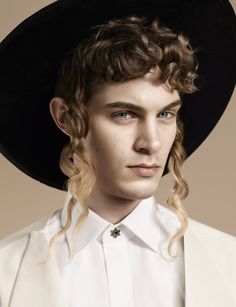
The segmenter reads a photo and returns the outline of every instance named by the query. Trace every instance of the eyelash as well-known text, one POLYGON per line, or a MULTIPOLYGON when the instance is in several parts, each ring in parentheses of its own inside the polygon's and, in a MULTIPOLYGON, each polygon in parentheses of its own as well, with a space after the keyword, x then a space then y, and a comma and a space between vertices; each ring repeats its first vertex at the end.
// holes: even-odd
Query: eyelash
MULTIPOLYGON (((115 118, 119 115, 125 113, 134 115, 136 114, 130 111, 121 111, 123 112, 114 113, 113 116, 115 118)), ((164 111, 166 112, 162 112, 159 114, 164 113, 168 113, 172 115, 170 118, 164 117, 160 117, 162 118, 171 119, 171 118, 176 116, 176 114, 175 113, 164 111)))

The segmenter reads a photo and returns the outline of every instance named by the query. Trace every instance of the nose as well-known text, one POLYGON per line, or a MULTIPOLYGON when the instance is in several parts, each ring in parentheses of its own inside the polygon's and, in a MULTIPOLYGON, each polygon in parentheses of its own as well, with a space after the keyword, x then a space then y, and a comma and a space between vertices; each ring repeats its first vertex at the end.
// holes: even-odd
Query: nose
POLYGON ((138 136, 135 142, 134 146, 136 151, 140 152, 144 152, 148 154, 153 154, 157 152, 160 148, 161 146, 158 129, 156 119, 154 122, 150 121, 148 121, 139 126, 137 134, 138 136))

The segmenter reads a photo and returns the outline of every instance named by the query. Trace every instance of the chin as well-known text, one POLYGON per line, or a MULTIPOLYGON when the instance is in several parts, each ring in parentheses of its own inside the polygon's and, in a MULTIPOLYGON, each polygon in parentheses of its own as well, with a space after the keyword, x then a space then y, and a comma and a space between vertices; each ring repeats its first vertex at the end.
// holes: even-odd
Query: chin
POLYGON ((154 195, 156 193, 157 187, 156 185, 155 188, 151 186, 147 187, 149 188, 145 187, 137 187, 135 188, 129 187, 129 189, 128 191, 126 190, 121 191, 121 194, 123 194, 123 197, 128 199, 139 200, 145 199, 150 197, 154 195))
POLYGON ((143 180, 137 179, 139 180, 120 180, 112 183, 112 185, 106 185, 105 191, 106 189, 107 194, 114 195, 121 198, 133 200, 137 200, 149 198, 155 194, 158 188, 160 180, 159 178, 151 179, 153 180, 147 179, 143 180))

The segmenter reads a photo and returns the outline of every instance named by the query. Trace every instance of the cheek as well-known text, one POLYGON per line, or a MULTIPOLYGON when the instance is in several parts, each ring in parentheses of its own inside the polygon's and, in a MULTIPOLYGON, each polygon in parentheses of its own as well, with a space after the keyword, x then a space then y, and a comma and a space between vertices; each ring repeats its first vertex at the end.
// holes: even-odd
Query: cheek
POLYGON ((176 134, 176 127, 175 125, 172 129, 168 129, 163 135, 162 142, 161 140, 162 147, 167 154, 168 154, 174 142, 176 134))
POLYGON ((95 125, 91 126, 89 133, 86 139, 86 148, 93 162, 99 167, 100 164, 109 163, 114 163, 121 162, 125 154, 124 149, 128 147, 124 145, 127 140, 127 138, 115 129, 115 131, 109 127, 105 125, 95 125))

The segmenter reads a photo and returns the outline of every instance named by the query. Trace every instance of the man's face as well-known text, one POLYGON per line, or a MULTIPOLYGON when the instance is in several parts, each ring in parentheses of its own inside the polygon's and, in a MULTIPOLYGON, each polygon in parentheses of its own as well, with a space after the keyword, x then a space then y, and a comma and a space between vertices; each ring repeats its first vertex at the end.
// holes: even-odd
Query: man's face
POLYGON ((143 77, 119 83, 106 83, 99 89, 94 94, 89 100, 88 112, 89 116, 89 131, 84 144, 90 158, 96 170, 97 176, 96 189, 111 196, 128 199, 143 199, 149 197, 154 194, 157 188, 164 169, 165 164, 176 134, 176 117, 170 113, 176 114, 180 105, 162 111, 167 105, 179 99, 179 95, 177 91, 170 92, 167 87, 150 73, 143 77), (144 169, 139 170, 134 168, 129 167, 143 163, 150 165, 155 163, 161 167, 155 168, 153 174, 144 174, 144 169), (127 106, 115 106, 110 105, 118 102, 129 103, 143 109, 137 111, 127 106))

